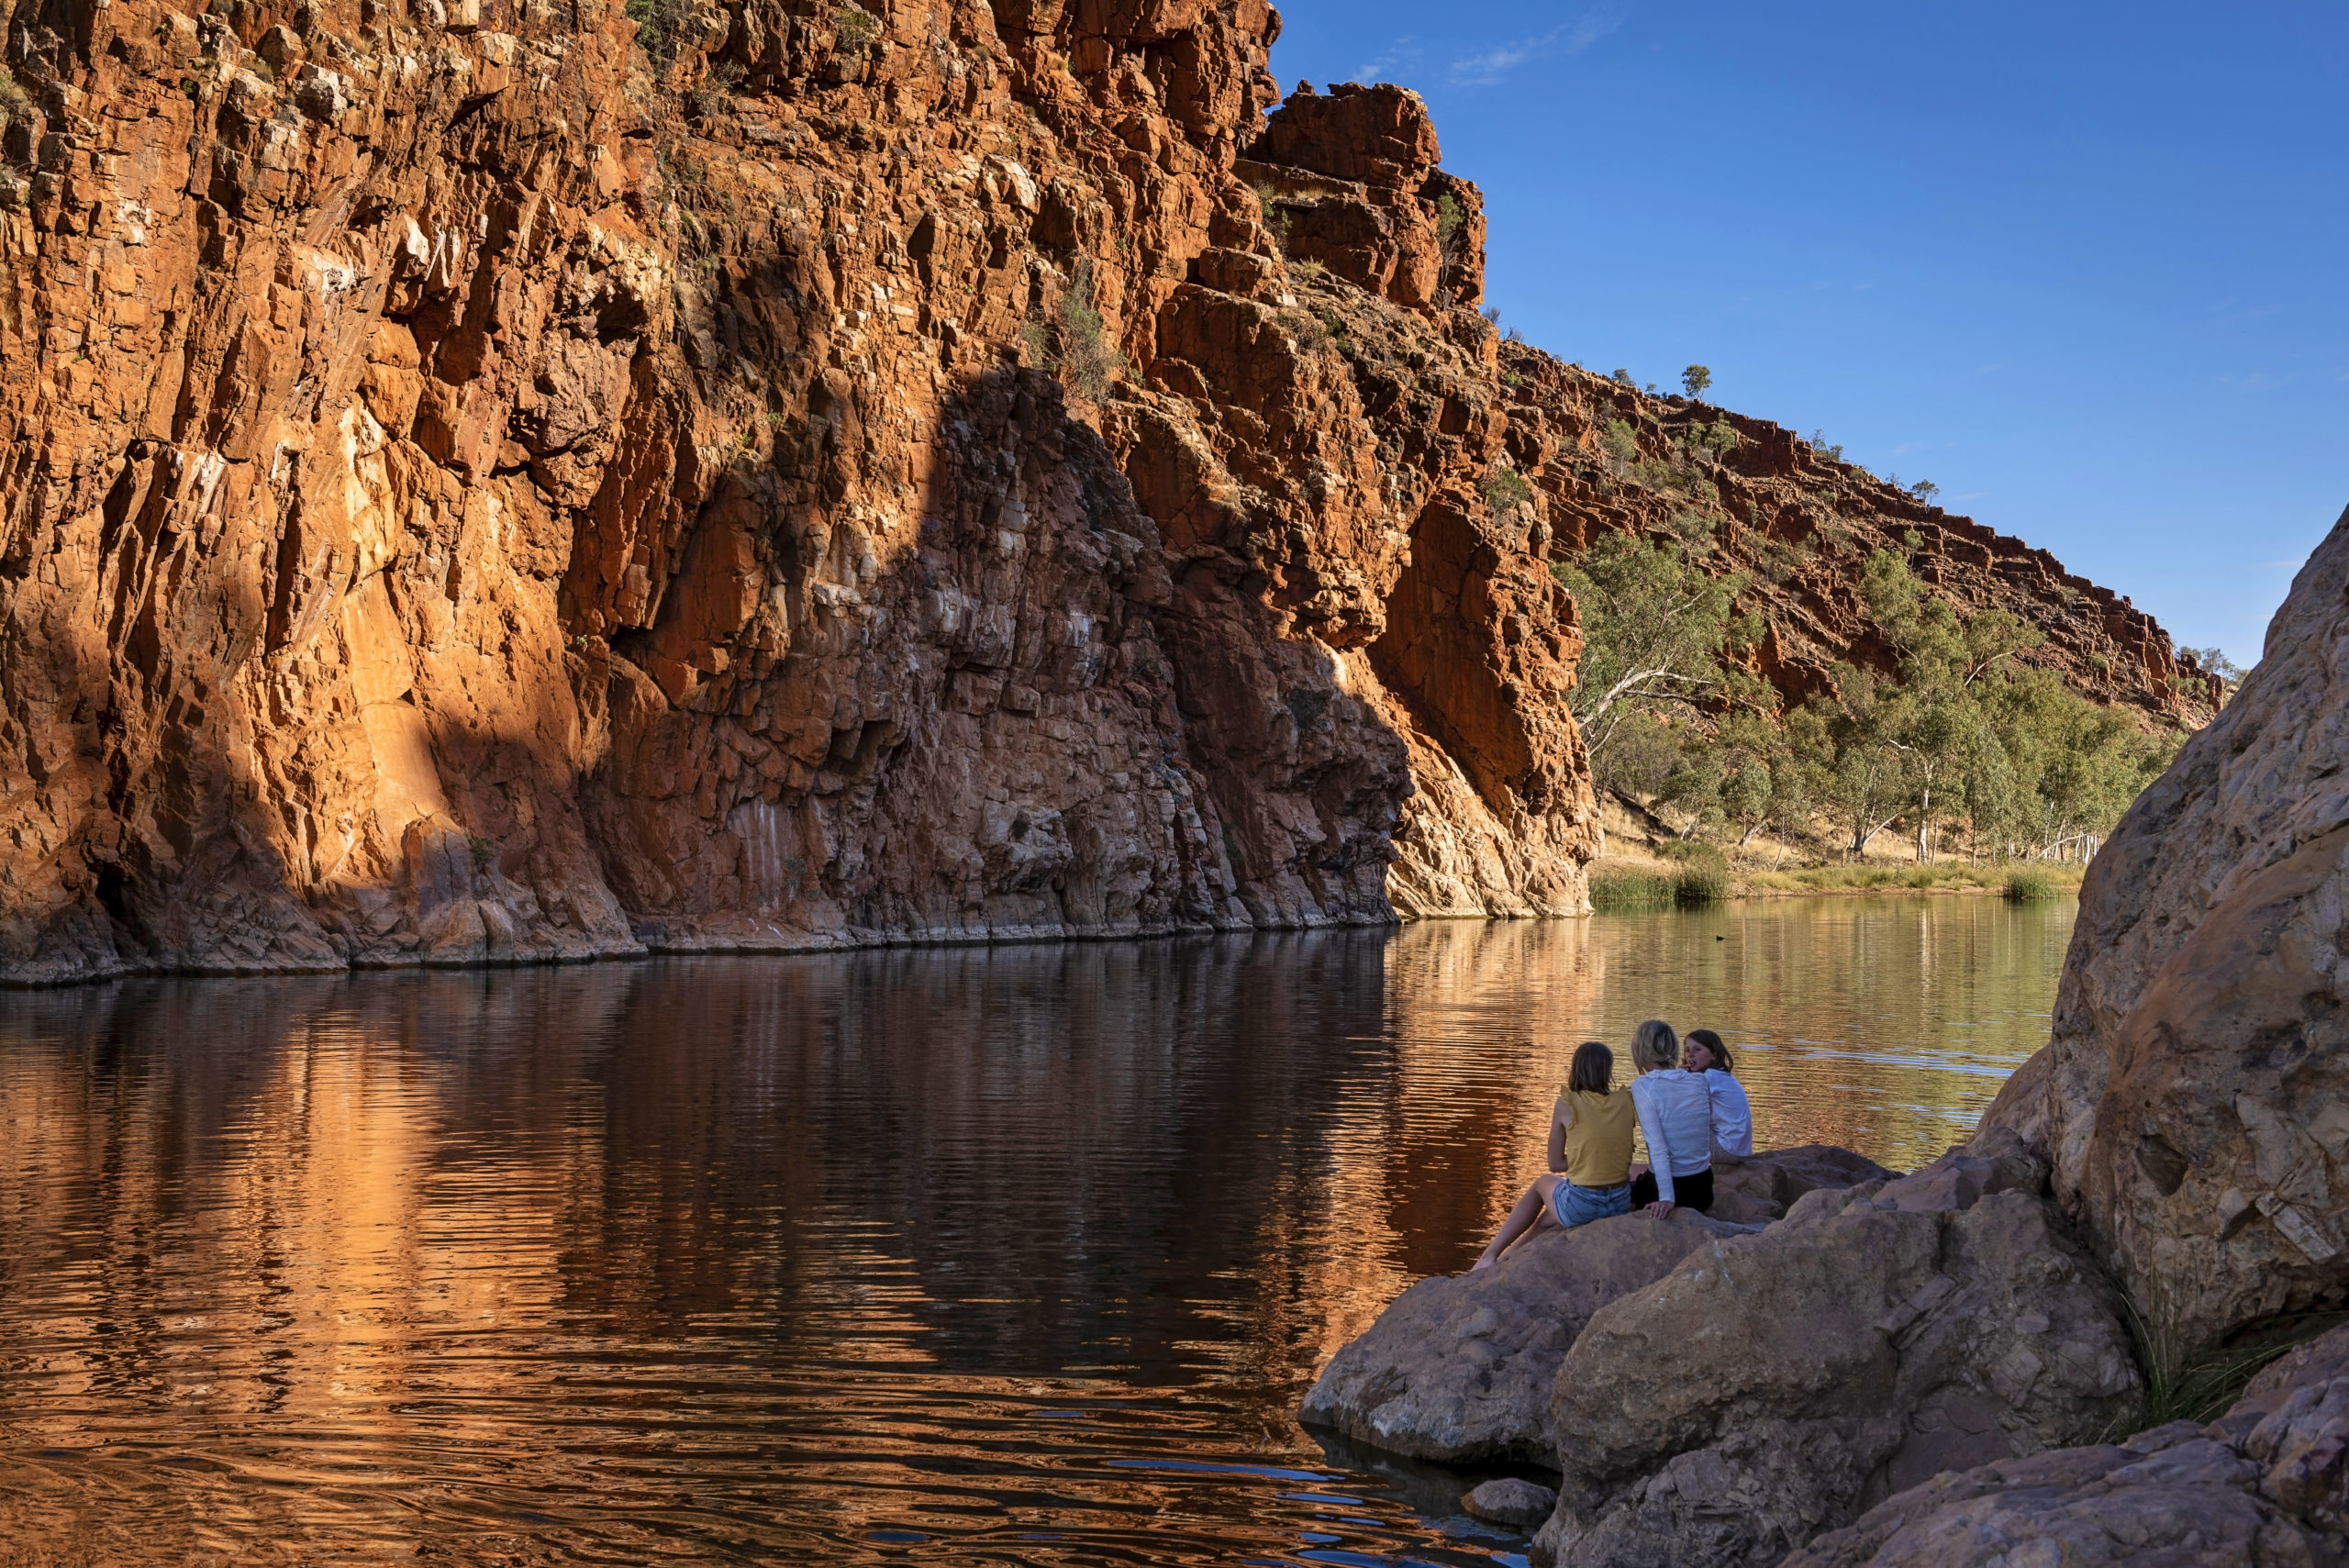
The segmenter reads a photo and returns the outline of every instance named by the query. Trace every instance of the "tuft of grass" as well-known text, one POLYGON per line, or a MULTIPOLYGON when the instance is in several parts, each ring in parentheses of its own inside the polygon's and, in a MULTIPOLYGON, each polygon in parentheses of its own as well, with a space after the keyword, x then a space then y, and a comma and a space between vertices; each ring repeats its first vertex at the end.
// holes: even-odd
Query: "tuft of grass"
POLYGON ((2008 878, 2002 890, 2002 895, 2010 902, 2021 903, 2046 901, 2055 897, 2055 889, 2051 880, 2044 873, 2033 870, 2013 872, 2008 878))
POLYGON ((2188 1345, 2178 1326, 2178 1316, 2158 1277, 2150 1282, 2144 1306, 2124 1292, 2121 1299, 2121 1314, 2139 1362, 2144 1383, 2139 1405, 2114 1422, 2104 1440, 2117 1442, 2132 1434, 2179 1420, 2209 1422, 2234 1404, 2254 1374, 2296 1348, 2341 1325, 2348 1316, 2337 1311, 2288 1314, 2267 1321, 2236 1336, 2233 1344, 2188 1345))
POLYGON ((1674 901, 1684 907, 1725 902, 1731 895, 1731 881, 1725 866, 1695 863, 1685 866, 1674 879, 1674 901))
POLYGON ((1593 873, 1589 879, 1589 890, 1593 909, 1617 909, 1668 907, 1676 901, 1676 876, 1631 871, 1605 871, 1593 873))
MULTIPOLYGON (((1759 893, 1839 893, 1907 889, 2003 891, 2013 873, 2006 868, 1946 862, 1923 866, 1863 862, 1835 864, 1776 871, 1757 870, 1744 873, 1740 880, 1745 891, 1759 893)), ((2082 867, 2065 865, 2027 873, 2045 878, 2052 896, 2077 890, 2082 867)))

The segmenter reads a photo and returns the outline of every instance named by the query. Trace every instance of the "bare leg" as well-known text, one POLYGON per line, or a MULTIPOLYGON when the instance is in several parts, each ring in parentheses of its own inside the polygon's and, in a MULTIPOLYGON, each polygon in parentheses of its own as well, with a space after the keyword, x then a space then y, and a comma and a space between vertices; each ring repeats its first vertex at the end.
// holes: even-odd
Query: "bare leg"
POLYGON ((1510 1242, 1508 1248, 1503 1249, 1503 1255, 1511 1248, 1523 1244, 1547 1230, 1560 1229, 1549 1202, 1544 1201, 1539 1209, 1531 1225, 1510 1242))
POLYGON ((1561 1177, 1545 1174, 1538 1176, 1504 1221, 1498 1232, 1471 1270, 1482 1269, 1494 1263, 1511 1243, 1530 1229, 1546 1207, 1550 1193, 1561 1177))

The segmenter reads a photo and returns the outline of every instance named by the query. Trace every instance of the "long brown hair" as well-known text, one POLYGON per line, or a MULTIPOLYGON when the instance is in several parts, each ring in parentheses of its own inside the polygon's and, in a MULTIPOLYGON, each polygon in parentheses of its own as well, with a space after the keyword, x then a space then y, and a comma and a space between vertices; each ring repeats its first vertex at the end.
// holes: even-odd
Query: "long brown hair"
POLYGON ((1718 1033, 1709 1029, 1699 1029, 1689 1031, 1686 1038, 1687 1041, 1705 1047, 1713 1059, 1713 1066, 1734 1076, 1733 1060, 1730 1050, 1718 1033))
POLYGON ((1603 1042, 1586 1041, 1578 1047, 1573 1057, 1567 1087, 1569 1091, 1605 1094, 1610 1091, 1613 1062, 1612 1051, 1603 1042))

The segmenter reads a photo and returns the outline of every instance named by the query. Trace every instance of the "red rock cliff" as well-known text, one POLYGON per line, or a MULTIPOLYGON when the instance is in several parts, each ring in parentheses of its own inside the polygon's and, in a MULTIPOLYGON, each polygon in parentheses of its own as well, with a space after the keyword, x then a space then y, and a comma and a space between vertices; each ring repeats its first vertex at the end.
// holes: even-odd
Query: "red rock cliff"
POLYGON ((1579 740, 1563 707, 1578 638, 1527 520, 1478 499, 1509 428, 1481 295, 1478 196, 1442 172, 1422 106, 1393 88, 1298 96, 1265 124, 1273 15, 1257 0, 667 6, 654 61, 607 0, 354 0, 185 9, 161 0, 19 0, 10 14, 0 395, 0 977, 65 980, 152 965, 250 969, 585 956, 640 950, 1195 929, 1580 907, 1592 810, 1579 740))

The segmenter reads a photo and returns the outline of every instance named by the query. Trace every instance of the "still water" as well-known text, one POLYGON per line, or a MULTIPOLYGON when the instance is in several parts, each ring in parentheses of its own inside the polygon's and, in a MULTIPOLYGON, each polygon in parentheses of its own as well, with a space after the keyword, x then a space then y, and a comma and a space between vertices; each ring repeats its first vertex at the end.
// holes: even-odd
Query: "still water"
POLYGON ((1414 1277, 1464 1268, 1540 1157, 1548 1106, 1577 1040, 1616 1041, 1652 1013, 1731 1037, 1765 1145, 1834 1140, 1905 1168, 1956 1140, 2044 1030, 2074 906, 1945 896, 1747 903, 1716 912, 1226 939, 258 981, 156 981, 0 996, 0 1562, 1483 1562, 1521 1561, 1522 1541, 1457 1516, 1458 1480, 1323 1448, 1290 1414, 1319 1364, 1414 1277))

